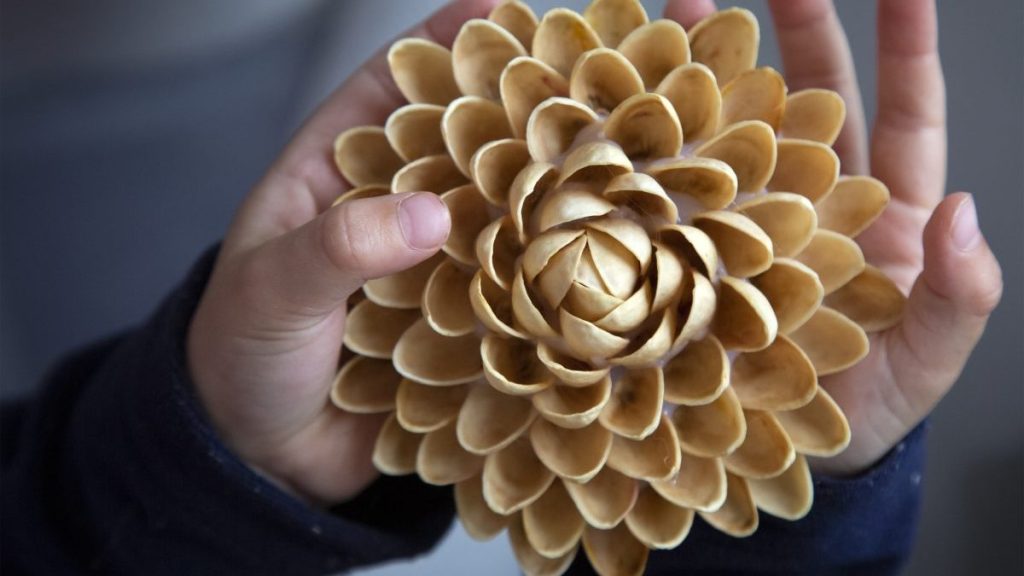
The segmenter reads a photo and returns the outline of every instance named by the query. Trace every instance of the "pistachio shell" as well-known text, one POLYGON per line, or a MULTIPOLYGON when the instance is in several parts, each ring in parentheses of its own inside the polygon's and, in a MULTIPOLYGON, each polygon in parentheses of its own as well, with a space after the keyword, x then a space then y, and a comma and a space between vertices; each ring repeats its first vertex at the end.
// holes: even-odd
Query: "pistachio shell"
POLYGON ((620 523, 625 517, 636 500, 639 486, 636 481, 610 468, 606 467, 586 483, 566 481, 565 486, 570 496, 576 504, 581 514, 590 526, 608 530, 620 523))
POLYGON ((526 287, 522 272, 518 271, 516 275, 512 287, 512 305, 513 315, 521 327, 527 332, 539 339, 557 339, 558 335, 550 325, 534 302, 526 287))
POLYGON ((628 98, 612 111, 604 126, 604 131, 607 136, 621 145, 625 154, 631 158, 660 158, 677 156, 682 148, 683 136, 678 118, 670 102, 659 94, 643 93, 628 98))
POLYGON ((571 179, 575 181, 599 181, 603 186, 610 178, 633 171, 633 164, 619 146, 611 142, 597 141, 584 144, 576 148, 568 154, 563 165, 563 170, 556 183, 559 187, 571 179))
POLYGON ((854 365, 867 355, 869 348, 869 342, 863 330, 854 322, 840 313, 823 306, 804 324, 790 335, 791 339, 804 351, 819 375, 826 375, 841 371, 854 365))
POLYGON ((631 63, 618 51, 607 48, 598 48, 582 54, 572 71, 570 79, 570 96, 576 101, 595 111, 614 111, 618 106, 629 98, 644 92, 643 80, 631 63))
POLYGON ((582 539, 585 552, 590 563, 599 576, 638 576, 642 575, 646 567, 649 550, 645 545, 634 537, 625 524, 621 524, 610 530, 603 530, 590 526, 585 529, 582 539))
POLYGON ((773 246, 771 238, 751 219, 739 213, 728 211, 710 211, 695 217, 693 221, 695 226, 705 232, 712 240, 729 274, 735 277, 747 277, 756 275, 768 269, 771 265, 773 257, 773 246))
POLYGON ((818 276, 814 271, 797 261, 786 258, 779 258, 774 261, 770 269, 751 279, 752 284, 768 299, 778 321, 778 333, 787 334, 806 322, 822 302, 824 291, 818 276))
POLYGON ((690 48, 686 32, 676 21, 665 19, 660 19, 635 29, 618 45, 618 50, 636 66, 647 90, 654 90, 670 72, 690 62, 690 48))
MULTIPOLYGON (((613 295, 624 300, 630 297, 637 288, 637 283, 641 280, 642 266, 636 259, 634 254, 621 242, 623 238, 597 232, 591 229, 587 235, 587 250, 592 260, 595 272, 601 285, 613 295)), ((588 284, 591 279, 584 277, 583 281, 588 284)), ((650 249, 649 241, 647 241, 648 250, 650 249)))
POLYGON ((536 416, 529 401, 519 398, 507 396, 488 386, 477 385, 472 387, 459 413, 456 430, 459 441, 463 448, 474 454, 487 455, 502 449, 510 444, 522 435, 536 416))
POLYGON ((736 394, 731 388, 727 387, 715 400, 707 404, 698 406, 678 406, 672 416, 677 429, 680 445, 683 451, 700 457, 714 457, 723 456, 732 452, 743 442, 746 432, 746 426, 743 411, 736 394))
POLYGON ((722 126, 728 126, 740 121, 757 120, 764 122, 777 132, 781 125, 787 100, 785 81, 779 73, 770 67, 764 67, 741 73, 722 89, 723 106, 722 115, 722 126))
POLYGON ((642 488, 636 502, 624 521, 634 536, 650 549, 674 549, 686 539, 692 525, 695 514, 693 509, 676 506, 659 495, 653 488, 647 486, 642 488))
POLYGON ((754 533, 758 527, 759 521, 758 513, 746 480, 733 474, 727 473, 728 486, 727 491, 727 497, 721 508, 714 512, 700 512, 703 519, 717 529, 733 537, 745 537, 754 533))
POLYGON ((370 414, 392 411, 395 406, 395 397, 401 378, 395 371, 389 361, 357 356, 342 367, 334 381, 330 397, 335 406, 352 413, 370 414))
POLYGON ((650 317, 653 294, 649 283, 645 283, 641 288, 606 315, 594 322, 598 327, 611 332, 623 333, 635 330, 650 317))
MULTIPOLYGON (((572 387, 586 387, 600 382, 606 377, 610 370, 609 368, 593 368, 588 363, 577 360, 568 355, 561 353, 542 342, 538 346, 538 357, 551 373, 555 375, 562 384, 572 387)), ((548 415, 540 406, 535 403, 539 411, 548 415)))
POLYGON ((654 250, 654 258, 655 290, 652 305, 652 314, 668 306, 674 300, 679 297, 688 286, 687 281, 688 277, 685 273, 683 260, 672 249, 662 242, 656 240, 651 243, 654 250))
POLYGON ((368 299, 381 306, 390 308, 411 309, 418 309, 421 305, 422 294, 433 271, 446 259, 442 253, 436 255, 406 270, 392 275, 370 280, 365 283, 363 289, 368 299))
MULTIPOLYGON (((767 185, 776 173, 777 155, 775 135, 771 127, 763 122, 757 120, 738 122, 726 128, 714 138, 701 146, 695 151, 698 156, 717 159, 727 163, 734 171, 739 192, 758 192, 767 185)), ((771 188, 776 191, 783 188, 771 188)))
POLYGON ((451 228, 448 239, 443 248, 444 252, 460 263, 469 266, 478 266, 475 251, 476 239, 484 228, 493 221, 489 213, 488 204, 475 185, 467 184, 444 193, 441 198, 448 208, 451 216, 451 228))
POLYGON ((757 19, 747 10, 734 8, 716 12, 701 21, 690 30, 689 37, 693 60, 707 65, 714 73, 720 86, 725 86, 738 75, 753 68, 757 61, 760 39, 760 33, 757 19))
POLYGON ((511 293, 504 290, 490 279, 482 270, 478 270, 471 281, 469 289, 469 298, 472 309, 479 321, 492 332, 518 338, 526 339, 527 335, 514 327, 511 293))
POLYGON ((503 449, 488 456, 484 465, 483 478, 483 496, 489 507, 497 513, 507 515, 525 508, 542 496, 555 479, 554 474, 545 468, 534 452, 526 436, 519 438, 503 449))
POLYGON ((517 175, 530 162, 530 156, 525 141, 513 139, 504 139, 490 142, 482 146, 473 156, 470 163, 473 180, 476 184, 482 196, 493 205, 503 209, 507 206, 509 190, 517 175))
POLYGON ((463 94, 495 100, 499 99, 499 78, 506 65, 514 58, 527 55, 526 50, 516 37, 499 25, 489 20, 473 19, 463 24, 453 43, 452 54, 454 76, 456 83, 463 94))
POLYGON ((673 403, 693 406, 707 404, 719 397, 728 385, 730 380, 730 363, 725 350, 714 336, 709 335, 702 340, 689 342, 680 353, 668 361, 664 367, 665 401, 673 403))
POLYGON ((487 18, 511 33, 525 49, 532 46, 533 37, 537 27, 538 21, 536 16, 529 6, 518 0, 505 0, 494 8, 487 18))
POLYGON ((725 457, 724 461, 728 471, 748 479, 763 479, 776 477, 783 473, 795 461, 796 453, 792 444, 782 427, 770 412, 757 410, 745 410, 745 416, 747 427, 747 433, 744 442, 731 454, 725 457))
POLYGON ((399 385, 395 399, 397 419, 403 428, 411 432, 426 433, 440 428, 456 420, 460 409, 469 391, 469 387, 464 385, 439 388, 431 386, 427 386, 405 379, 399 385))
POLYGON ((552 97, 539 104, 530 116, 525 131, 529 152, 533 159, 539 162, 554 162, 569 150, 579 133, 598 119, 597 114, 584 105, 568 98, 552 97))
POLYGON ((868 264, 865 270, 825 299, 825 304, 843 314, 855 322, 868 332, 882 331, 895 325, 901 319, 906 298, 894 282, 878 269, 868 264))
MULTIPOLYGON (((723 161, 707 158, 684 158, 665 162, 659 162, 645 170, 667 191, 685 194, 697 200, 705 209, 723 209, 735 199, 737 191, 737 179, 732 167, 723 161)), ((684 222, 688 219, 684 215, 684 222)))
POLYGON ((703 231, 695 227, 682 225, 672 225, 660 228, 658 235, 661 242, 679 254, 702 275, 713 280, 717 278, 719 263, 717 250, 711 238, 703 231))
POLYGON ((604 466, 610 452, 613 434, 597 423, 580 429, 566 429, 553 424, 542 418, 538 418, 530 428, 530 438, 536 454, 549 469, 561 477, 580 482, 586 482, 595 476, 604 466))
POLYGON ((645 480, 669 480, 677 475, 680 465, 680 449, 675 428, 668 416, 659 413, 659 423, 653 433, 641 440, 634 440, 619 436, 614 437, 607 465, 609 467, 631 477, 645 480))
POLYGON ((451 52, 439 44, 419 38, 407 38, 394 43, 388 53, 388 62, 392 76, 401 93, 412 103, 423 103, 439 105, 445 105, 461 95, 454 76, 451 52))
POLYGON ((394 414, 391 414, 383 425, 375 442, 372 458, 375 467, 383 473, 390 475, 405 475, 416 471, 416 461, 419 448, 424 436, 407 431, 399 424, 394 414))
POLYGON ((550 194, 542 201, 537 210, 539 218, 539 231, 543 232, 551 228, 586 219, 603 216, 615 210, 615 205, 583 188, 564 187, 555 194, 550 194))
POLYGON ((840 132, 846 117, 846 108, 841 96, 834 91, 821 89, 807 89, 790 94, 787 99, 785 113, 781 127, 781 132, 785 137, 818 141, 828 145, 833 145, 840 132))
POLYGON ((818 219, 813 205, 804 197, 796 194, 783 192, 775 192, 762 195, 741 204, 734 210, 749 218, 771 238, 775 258, 795 256, 809 244, 817 227, 818 219))
POLYGON ((571 286, 575 272, 579 265, 583 252, 586 247, 586 238, 581 230, 559 229, 549 231, 535 238, 526 249, 522 259, 522 267, 526 279, 534 284, 550 306, 557 307, 565 297, 571 286))
POLYGON ((599 419, 604 427, 620 436, 640 441, 652 434, 659 424, 663 399, 664 381, 661 369, 655 366, 643 369, 627 370, 616 383, 610 400, 601 412, 599 419))
POLYGON ((421 315, 415 310, 389 308, 380 306, 370 300, 364 300, 350 310, 347 317, 344 338, 345 346, 363 356, 386 359, 390 357, 400 337, 421 315))
POLYGON ((810 268, 818 275, 826 295, 830 294, 843 286, 865 270, 866 265, 863 254, 857 244, 849 238, 839 233, 818 229, 808 246, 795 258, 810 268))
POLYGON ((678 211, 676 206, 656 180, 647 174, 633 172, 617 176, 610 181, 602 193, 604 198, 619 207, 628 209, 642 219, 653 219, 661 223, 675 223, 678 218, 678 211))
POLYGON ((722 105, 722 99, 714 75, 709 68, 699 63, 691 63, 679 67, 669 73, 659 84, 655 92, 664 96, 671 102, 679 118, 685 140, 691 142, 701 141, 713 137, 718 128, 722 105))
POLYGON ((609 400, 612 387, 610 379, 606 376, 599 383, 583 387, 555 386, 533 396, 532 401, 535 408, 542 416, 555 424, 564 428, 576 429, 589 425, 596 419, 609 400))
POLYGON ((840 164, 838 157, 830 146, 814 141, 783 138, 777 142, 777 160, 774 173, 768 185, 768 190, 793 192, 807 197, 811 202, 817 202, 831 192, 838 180, 840 164))
POLYGON ((726 348, 744 351, 757 351, 765 348, 776 338, 778 325, 774 312, 767 298, 751 284, 731 277, 722 277, 720 284, 717 310, 712 325, 712 330, 726 348))
POLYGON ((480 348, 480 354, 483 364, 485 377, 491 385, 504 394, 515 395, 529 395, 543 390, 554 384, 554 378, 538 360, 534 345, 527 341, 514 338, 503 338, 493 334, 488 334, 484 338, 480 348))
POLYGON ((508 531, 511 546, 519 568, 528 576, 558 576, 564 573, 570 566, 576 554, 576 548, 572 549, 563 556, 553 559, 545 557, 532 547, 524 531, 522 517, 516 517, 509 526, 508 531))
POLYGON ((792 521, 800 520, 810 511, 813 501, 813 488, 810 471, 804 455, 798 455, 790 467, 782 474, 769 479, 749 479, 748 484, 752 497, 758 508, 767 513, 777 517, 792 521))
POLYGON ((823 388, 819 387, 815 396, 807 405, 794 410, 777 412, 775 416, 786 432, 798 452, 812 456, 828 457, 836 455, 846 448, 851 438, 851 433, 847 419, 839 407, 823 388))
POLYGON ((685 308, 680 310, 681 317, 685 317, 685 321, 672 346, 677 347, 694 338, 706 328, 712 320, 716 310, 718 298, 712 285, 704 276, 698 273, 692 273, 693 289, 691 293, 691 300, 685 308))
POLYGON ((629 219, 623 218, 610 217, 588 221, 586 225, 589 237, 594 238, 601 235, 594 235, 595 230, 618 243, 630 253, 639 265, 641 274, 645 274, 651 261, 653 251, 650 239, 643 227, 629 219))
POLYGON ((790 410, 804 405, 812 399, 817 389, 817 379, 814 367, 802 350, 786 337, 779 335, 770 346, 760 351, 741 353, 735 358, 732 368, 732 386, 744 408, 762 410, 790 410))
POLYGON ((820 227, 851 237, 855 237, 872 224, 884 210, 890 201, 890 193, 885 184, 878 180, 867 176, 841 176, 837 182, 832 192, 819 200, 816 205, 820 227))
POLYGON ((500 104, 477 96, 466 96, 456 100, 449 105, 442 119, 442 133, 448 150, 459 169, 465 176, 471 177, 470 162, 474 154, 486 143, 513 137, 504 109, 500 104))
POLYGON ((720 458, 703 458, 683 452, 681 456, 681 463, 678 475, 667 481, 651 481, 651 487, 670 503, 681 507, 704 511, 714 511, 721 507, 726 498, 727 481, 725 468, 720 458))
POLYGON ((389 116, 385 126, 386 137, 394 151, 407 163, 423 157, 447 153, 441 130, 441 120, 445 110, 443 106, 428 104, 409 104, 395 111, 389 116))
POLYGON ((425 320, 421 320, 407 330, 397 344, 393 357, 395 369, 404 376, 423 384, 439 386, 447 386, 466 383, 478 379, 483 373, 480 357, 480 340, 473 334, 453 338, 441 335, 433 331, 425 320))
POLYGON ((384 128, 371 126, 362 126, 347 130, 338 136, 334 144, 334 160, 337 167, 346 180, 354 186, 387 185, 393 176, 403 165, 403 161, 389 144, 384 128))
POLYGON ((518 138, 522 138, 528 134, 528 121, 534 111, 544 102, 553 97, 564 97, 569 95, 569 81, 551 67, 537 59, 528 57, 521 57, 510 62, 503 72, 500 81, 501 98, 514 134, 518 138))
POLYGON ((449 485, 466 480, 480 473, 483 467, 484 459, 463 449, 457 439, 455 422, 426 434, 420 444, 416 460, 416 470, 423 481, 432 485, 449 485))
POLYGON ((496 513, 490 509, 483 497, 483 488, 481 476, 475 476, 467 480, 457 483, 454 490, 456 509, 463 527, 472 539, 479 541, 484 541, 492 539, 502 532, 508 525, 510 518, 496 513))
POLYGON ((423 317, 433 330, 441 335, 453 337, 462 336, 473 332, 476 326, 476 320, 469 297, 469 290, 472 277, 447 259, 432 274, 423 293, 422 309, 423 317))
POLYGON ((539 499, 524 510, 522 516, 525 533, 532 547, 541 555, 548 558, 557 558, 573 550, 577 545, 584 529, 584 521, 562 482, 553 482, 539 499))
MULTIPOLYGON (((533 233, 528 234, 527 225, 530 221, 533 209, 540 198, 557 176, 558 172, 553 165, 538 162, 527 165, 516 177, 509 192, 509 207, 512 221, 518 234, 519 242, 525 244, 528 238, 533 233)), ((504 283, 498 282, 504 287, 504 283)))
POLYGON ((651 366, 659 362, 666 354, 672 346, 677 335, 677 312, 670 308, 665 308, 657 325, 650 322, 632 339, 631 345, 625 350, 623 354, 609 360, 612 364, 637 369, 651 366))
POLYGON ((648 17, 641 3, 635 0, 593 0, 583 13, 584 17, 597 33, 604 45, 613 48, 617 46, 635 29, 642 26, 648 22, 648 17))
POLYGON ((577 280, 573 280, 562 306, 573 315, 590 322, 596 322, 623 305, 623 300, 606 292, 601 288, 592 288, 577 280))
POLYGON ((390 187, 383 185, 367 185, 354 188, 341 195, 332 203, 332 207, 336 206, 348 201, 383 196, 391 193, 390 187))
POLYGON ((441 194, 445 192, 468 182, 448 153, 420 158, 407 164, 395 173, 391 181, 391 188, 394 193, 415 192, 427 191, 441 194))
POLYGON ((514 226, 511 218, 507 216, 500 219, 495 220, 481 231, 477 238, 476 245, 476 256, 481 268, 491 280, 505 290, 510 289, 512 280, 515 274, 515 261, 521 251, 514 226))
POLYGON ((546 13, 542 19, 535 34, 531 52, 533 56, 546 63, 567 78, 580 55, 588 51, 601 46, 601 41, 597 34, 581 16, 571 10, 560 8, 556 8, 546 13))
POLYGON ((582 360, 588 360, 596 358, 608 358, 614 356, 623 350, 630 343, 627 339, 604 330, 591 323, 574 316, 563 308, 559 310, 559 317, 564 338, 566 343, 576 357, 582 360))

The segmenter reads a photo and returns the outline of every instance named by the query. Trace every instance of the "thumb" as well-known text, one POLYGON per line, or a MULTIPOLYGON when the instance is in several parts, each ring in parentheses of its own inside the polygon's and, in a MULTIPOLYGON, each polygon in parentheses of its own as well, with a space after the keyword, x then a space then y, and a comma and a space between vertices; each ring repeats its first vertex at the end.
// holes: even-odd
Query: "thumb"
POLYGON ((344 303, 366 280, 388 275, 411 267, 433 255, 446 240, 450 229, 450 216, 442 200, 433 193, 405 193, 348 201, 334 207, 307 224, 269 242, 252 253, 249 265, 252 273, 246 275, 250 286, 261 287, 259 309, 276 311, 279 320, 318 318, 330 313, 344 303))
POLYGON ((980 231, 973 196, 964 192, 949 196, 937 207, 924 231, 924 269, 911 291, 903 320, 888 336, 887 347, 890 363, 904 399, 903 405, 910 413, 902 415, 905 422, 915 423, 924 417, 953 385, 982 334, 989 316, 1000 300, 1003 286, 1000 266, 980 231))

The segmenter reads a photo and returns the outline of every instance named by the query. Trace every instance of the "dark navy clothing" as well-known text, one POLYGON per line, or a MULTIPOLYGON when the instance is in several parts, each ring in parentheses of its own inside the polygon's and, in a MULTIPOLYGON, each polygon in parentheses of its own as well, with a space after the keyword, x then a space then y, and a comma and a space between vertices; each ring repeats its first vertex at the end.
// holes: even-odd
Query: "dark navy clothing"
MULTIPOLYGON (((250 470, 218 440, 192 390, 184 355, 185 331, 211 270, 215 254, 211 250, 145 326, 77 352, 52 371, 38 396, 2 406, 2 551, 3 574, 247 574, 330 574, 425 552, 444 537, 455 513, 450 489, 427 486, 414 477, 380 479, 355 499, 326 513, 303 505, 250 470)), ((872 471, 853 479, 816 479, 814 508, 807 518, 794 524, 762 515, 759 532, 743 540, 722 536, 698 519, 688 539, 676 551, 652 553, 647 570, 652 574, 883 574, 896 572, 910 553, 918 511, 923 457, 923 430, 917 429, 872 471)), ((590 573, 582 552, 571 572, 590 573)))

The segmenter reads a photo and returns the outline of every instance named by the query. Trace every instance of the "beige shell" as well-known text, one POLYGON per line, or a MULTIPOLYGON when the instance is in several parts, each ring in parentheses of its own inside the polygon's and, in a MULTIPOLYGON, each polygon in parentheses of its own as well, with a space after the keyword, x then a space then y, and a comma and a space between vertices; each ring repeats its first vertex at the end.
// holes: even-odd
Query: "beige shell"
POLYGON ((597 423, 580 429, 565 429, 550 423, 545 419, 541 418, 535 421, 530 430, 530 438, 537 455, 548 468, 561 477, 580 482, 586 482, 595 476, 603 467, 611 450, 612 434, 597 423))
POLYGON ((421 383, 439 386, 455 385, 474 381, 484 375, 480 357, 480 340, 473 334, 457 337, 447 337, 433 331, 424 319, 410 326, 400 339, 394 351, 393 360, 395 369, 405 377, 421 383))
POLYGON ((563 482, 557 481, 551 483, 543 495, 532 504, 524 509, 522 516, 525 533, 530 545, 541 555, 547 558, 558 558, 575 549, 582 535, 585 525, 584 520, 570 496, 563 482))
POLYGON ((793 192, 805 196, 812 202, 817 202, 831 192, 839 177, 839 160, 832 148, 819 142, 784 138, 778 141, 777 146, 778 155, 773 175, 767 185, 769 190, 793 192))
POLYGON ((604 45, 613 48, 617 47, 632 32, 648 22, 648 17, 642 5, 634 0, 594 0, 583 13, 584 17, 597 33, 604 45))
POLYGON ((785 81, 779 73, 773 69, 767 67, 748 71, 737 76, 722 89, 723 106, 722 115, 722 124, 727 126, 741 121, 754 120, 762 121, 778 132, 782 121, 787 101, 785 81))
POLYGON ((634 478, 654 481, 672 479, 679 471, 681 455, 677 432, 669 417, 659 412, 659 424, 649 436, 639 440, 633 440, 617 434, 613 439, 612 448, 607 462, 607 466, 623 474, 634 478))
POLYGON ((776 165, 777 157, 775 135, 770 125, 760 121, 754 120, 734 123, 695 151, 698 156, 720 160, 728 164, 735 174, 738 192, 755 192, 764 188, 773 177, 777 177, 776 165))
POLYGON ((550 98, 569 96, 569 85, 567 79, 545 63, 531 57, 522 57, 512 60, 502 73, 500 80, 501 99, 506 109, 510 124, 517 138, 522 138, 526 135, 528 121, 534 111, 541 103, 550 98))
POLYGON ((791 466, 783 473, 775 477, 764 479, 748 479, 748 485, 752 498, 760 510, 777 517, 792 521, 801 519, 810 511, 813 500, 813 489, 809 467, 803 455, 797 455, 791 466))
POLYGON ((605 376, 598 384, 589 385, 581 387, 561 386, 553 386, 531 397, 535 408, 542 416, 555 424, 564 428, 581 428, 589 425, 596 420, 611 397, 611 380, 605 376))
POLYGON ((527 576, 556 576, 565 572, 571 564, 576 553, 576 548, 572 549, 562 556, 557 558, 548 558, 542 555, 532 547, 524 530, 522 518, 517 516, 509 525, 508 532, 512 549, 519 566, 527 576))
POLYGON ((741 9, 728 9, 716 13, 701 21, 690 30, 690 45, 694 61, 707 65, 714 73, 720 86, 725 86, 740 74, 753 68, 757 61, 760 39, 760 33, 757 20, 749 11, 741 9))
POLYGON ((651 482, 652 488, 667 501, 678 506, 706 512, 718 510, 726 500, 727 484, 726 471, 721 459, 716 457, 707 458, 696 456, 684 451, 681 455, 680 471, 676 476, 668 480, 651 482))
POLYGON ((703 519, 718 530, 735 537, 745 537, 756 531, 759 523, 759 516, 747 481, 743 478, 727 472, 728 487, 726 500, 720 508, 713 512, 700 512, 703 519))
POLYGON ((528 506, 542 496, 555 479, 554 474, 543 465, 534 452, 527 438, 523 437, 497 452, 493 453, 486 458, 483 471, 483 498, 492 510, 503 515, 511 514, 528 506))
POLYGON ((576 101, 596 111, 612 111, 629 98, 644 93, 643 80, 631 63, 619 51, 603 48, 598 48, 584 53, 575 64, 570 81, 570 95, 576 101))
POLYGON ((460 445, 468 451, 480 455, 490 454, 506 447, 522 435, 532 422, 536 415, 530 402, 524 399, 506 399, 503 394, 488 386, 478 385, 472 387, 460 410, 457 422, 456 431, 460 445))
POLYGON ((844 176, 839 179, 831 193, 819 200, 816 206, 820 227, 851 237, 855 237, 872 223, 884 210, 890 201, 890 192, 883 183, 873 178, 862 176, 844 176))
POLYGON ((635 537, 651 549, 674 549, 686 539, 692 525, 695 514, 693 509, 677 506, 663 498, 656 490, 649 486, 641 490, 636 502, 624 521, 635 537))
POLYGON ((389 361, 366 357, 356 357, 348 362, 339 372, 332 386, 331 395, 332 402, 341 409, 355 413, 375 413, 388 412, 395 409, 395 399, 401 378, 389 361))
POLYGON ((638 484, 635 480, 605 466, 597 475, 583 483, 566 480, 565 487, 588 525, 602 529, 611 529, 623 520, 635 502, 638 492, 638 484))
POLYGON ((597 34, 581 16, 571 10, 555 8, 544 15, 533 38, 532 53, 535 57, 549 65, 567 78, 580 55, 595 48, 601 47, 602 43, 597 34))
POLYGON ((629 531, 628 527, 625 523, 621 523, 609 530, 603 530, 589 525, 584 532, 582 540, 585 551, 592 566, 600 576, 620 575, 625 576, 639 576, 644 572, 649 554, 649 549, 629 531))
POLYGON ((407 379, 401 382, 396 393, 396 416, 400 425, 409 432, 426 433, 438 429, 454 421, 458 417, 461 407, 467 396, 469 390, 469 386, 454 386, 439 388, 423 385, 407 379))
POLYGON ((338 136, 334 145, 334 159, 337 167, 346 180, 357 187, 371 185, 388 185, 395 173, 403 166, 403 161, 392 148, 383 128, 375 127, 357 127, 349 130, 338 136))
POLYGON ((694 406, 710 403, 720 396, 730 382, 731 365, 725 349, 716 337, 709 335, 705 339, 691 342, 664 366, 665 400, 677 404, 694 406))
POLYGON ((506 65, 515 58, 526 55, 526 51, 517 38, 503 27, 488 20, 473 19, 463 25, 453 44, 452 53, 454 75, 456 83, 463 94, 496 100, 500 98, 499 85, 499 78, 506 65))
POLYGON ((777 411, 798 408, 808 403, 817 391, 817 375, 815 367, 801 349, 786 337, 780 335, 765 349, 759 351, 740 353, 734 361, 732 368, 732 387, 736 392, 741 404, 746 408, 777 411))
POLYGON ((845 104, 840 96, 835 91, 820 89, 807 89, 790 94, 786 100, 785 113, 781 127, 781 132, 785 137, 818 141, 828 145, 834 144, 843 126, 846 116, 845 104))
POLYGON ((417 38, 409 38, 397 41, 388 52, 388 62, 392 76, 399 89, 409 102, 446 105, 460 95, 459 88, 455 80, 452 62, 452 55, 449 50, 433 42, 417 38))
POLYGON ((746 433, 746 425, 741 404, 732 388, 727 387, 716 399, 704 405, 690 406, 680 405, 673 414, 673 420, 677 428, 680 445, 685 452, 707 458, 722 456, 731 453, 742 443, 746 433))
POLYGON ((463 449, 456 436, 456 424, 452 423, 426 434, 420 444, 416 457, 416 470, 422 480, 429 484, 443 486, 457 483, 470 478, 480 473, 483 467, 484 461, 482 457, 470 453, 463 449))
POLYGON ((904 295, 894 282, 876 267, 867 265, 863 271, 825 299, 825 305, 841 313, 861 326, 866 332, 875 332, 884 330, 893 326, 901 319, 906 299, 904 295))
POLYGON ((674 109, 668 100, 657 94, 644 93, 633 96, 619 104, 608 117, 604 126, 605 135, 621 145, 625 154, 631 158, 648 158, 671 157, 678 155, 682 146, 682 132, 674 109))
POLYGON ((482 541, 493 539, 508 527, 509 517, 495 513, 488 505, 483 496, 483 485, 481 476, 475 476, 467 480, 457 483, 454 490, 456 508, 463 526, 468 534, 475 540, 482 541))
POLYGON ((385 126, 385 134, 392 149, 407 163, 421 158, 445 153, 446 149, 441 130, 441 121, 445 111, 443 106, 428 104, 410 104, 397 110, 389 117, 385 126))
POLYGON ((672 104, 680 121, 684 136, 687 141, 702 141, 714 135, 718 128, 722 106, 722 98, 713 72, 702 64, 694 62, 677 68, 669 73, 656 88, 655 92, 667 98, 672 104))
POLYGON ((504 0, 493 9, 488 18, 515 36, 522 46, 528 48, 532 46, 533 37, 536 31, 538 21, 534 13, 529 6, 518 0, 504 0))
POLYGON ((653 91, 671 71, 690 62, 690 47, 686 31, 675 21, 663 19, 641 26, 632 31, 618 46, 618 50, 633 63, 643 80, 645 88, 649 91, 653 91))

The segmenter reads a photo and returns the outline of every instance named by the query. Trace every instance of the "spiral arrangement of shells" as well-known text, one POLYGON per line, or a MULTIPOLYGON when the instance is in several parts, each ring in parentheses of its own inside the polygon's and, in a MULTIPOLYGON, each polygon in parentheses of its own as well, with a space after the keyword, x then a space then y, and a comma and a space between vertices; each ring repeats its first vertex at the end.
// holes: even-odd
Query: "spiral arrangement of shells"
POLYGON ((806 90, 790 94, 776 70, 756 67, 760 30, 752 13, 736 9, 717 12, 687 31, 671 20, 650 21, 637 0, 595 0, 582 15, 559 8, 538 19, 521 1, 503 2, 488 18, 466 22, 450 50, 424 39, 401 39, 388 52, 393 79, 408 101, 381 127, 355 127, 337 138, 334 157, 343 176, 356 187, 338 200, 423 190, 439 194, 452 213, 453 231, 441 253, 406 272, 370 281, 350 303, 344 360, 330 396, 338 408, 357 413, 390 413, 374 447, 374 463, 384 474, 416 474, 430 484, 454 485, 459 516, 470 536, 486 540, 507 529, 518 563, 527 574, 562 574, 581 545, 601 575, 642 574, 649 549, 673 549, 685 539, 696 514, 716 529, 741 538, 757 529, 759 511, 794 521, 809 512, 813 496, 806 456, 834 456, 849 443, 849 427, 841 410, 818 384, 818 377, 847 369, 868 353, 867 333, 890 327, 902 313, 903 295, 887 277, 867 263, 853 239, 883 211, 890 197, 884 185, 869 177, 842 177, 832 145, 846 117, 843 101, 830 90, 806 90))

